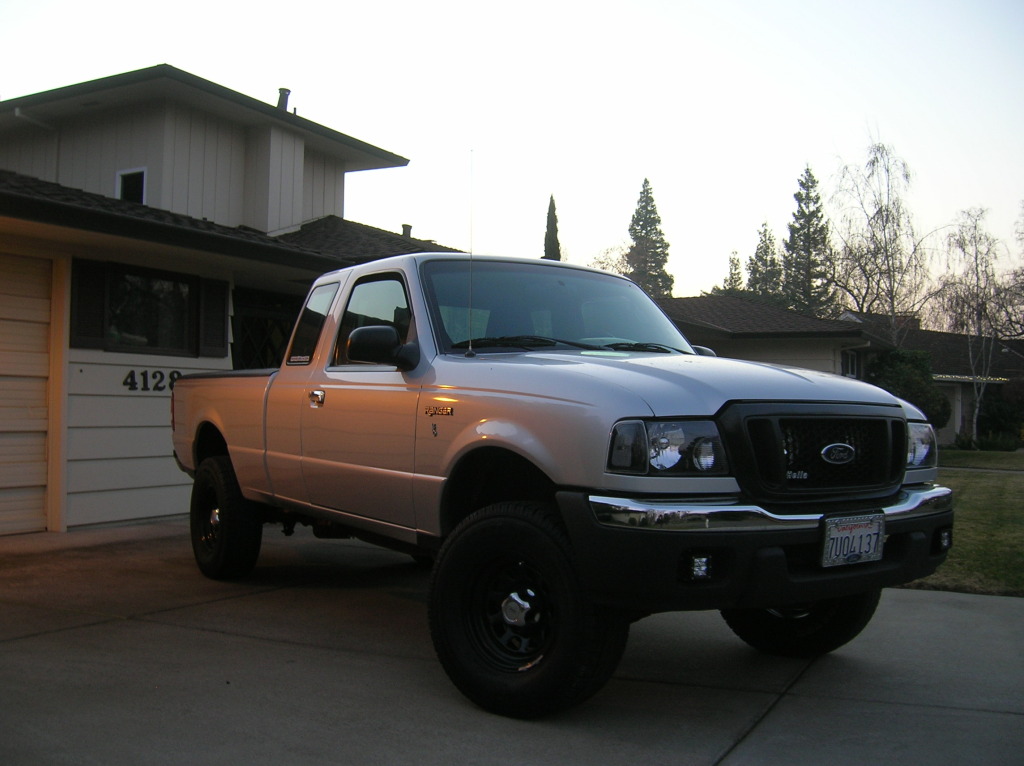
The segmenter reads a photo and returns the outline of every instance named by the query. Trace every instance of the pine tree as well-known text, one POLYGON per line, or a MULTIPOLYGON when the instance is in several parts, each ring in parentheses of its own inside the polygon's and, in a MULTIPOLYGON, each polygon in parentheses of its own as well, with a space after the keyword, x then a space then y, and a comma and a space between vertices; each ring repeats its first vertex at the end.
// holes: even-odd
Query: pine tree
POLYGON ((649 180, 644 178, 642 190, 629 227, 629 232, 632 243, 625 257, 630 271, 626 274, 654 298, 671 298, 674 279, 666 270, 669 246, 661 229, 661 220, 654 201, 649 180))
POLYGON ((827 269, 832 255, 829 239, 829 226, 824 214, 816 179, 808 166, 798 181, 799 190, 794 196, 798 206, 789 225, 789 236, 784 242, 784 253, 782 257, 783 281, 783 291, 788 307, 799 312, 821 317, 825 317, 834 312, 836 304, 827 277, 827 269))
POLYGON ((776 240, 774 235, 769 228, 767 222, 763 222, 759 231, 758 242, 753 256, 749 258, 746 265, 747 277, 747 289, 760 297, 774 299, 779 298, 782 294, 782 264, 779 257, 776 240))
POLYGON ((711 293, 721 295, 732 295, 737 296, 745 293, 740 260, 736 251, 733 251, 728 260, 728 274, 723 284, 712 288, 711 293))
POLYGON ((545 236, 543 259, 561 261, 561 252, 558 237, 558 226, 553 195, 550 198, 547 216, 547 224, 545 236))

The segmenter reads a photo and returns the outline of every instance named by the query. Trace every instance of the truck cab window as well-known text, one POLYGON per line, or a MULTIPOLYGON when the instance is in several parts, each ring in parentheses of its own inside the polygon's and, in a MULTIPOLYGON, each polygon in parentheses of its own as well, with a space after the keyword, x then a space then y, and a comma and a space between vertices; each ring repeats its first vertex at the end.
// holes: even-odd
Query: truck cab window
POLYGON ((312 291, 299 318, 287 360, 287 365, 306 365, 310 363, 329 310, 339 287, 339 283, 330 283, 319 286, 312 291))
POLYGON ((406 342, 411 322, 411 313, 404 285, 397 275, 373 276, 356 284, 352 291, 351 297, 342 317, 338 335, 331 361, 332 365, 352 364, 346 354, 348 337, 354 329, 367 326, 390 326, 397 330, 401 342, 406 342))

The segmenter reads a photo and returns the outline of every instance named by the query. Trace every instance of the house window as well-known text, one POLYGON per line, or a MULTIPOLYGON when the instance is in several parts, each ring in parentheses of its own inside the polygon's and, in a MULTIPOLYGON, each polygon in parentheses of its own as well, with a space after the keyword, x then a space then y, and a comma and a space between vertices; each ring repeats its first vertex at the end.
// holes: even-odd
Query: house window
POLYGON ((227 283, 188 275, 144 269, 118 264, 76 260, 73 265, 71 347, 100 349, 113 352, 159 354, 177 356, 225 357, 228 349, 227 320, 227 283))
POLYGON ((122 200, 141 204, 145 204, 145 169, 135 169, 119 172, 117 176, 117 197, 122 200))
POLYGON ((301 296, 289 295, 236 287, 232 293, 233 310, 231 319, 232 335, 231 355, 234 369, 256 369, 280 367, 298 315, 303 305, 301 296))
POLYGON ((847 350, 841 351, 842 375, 853 378, 860 378, 861 374, 860 356, 855 351, 847 350))

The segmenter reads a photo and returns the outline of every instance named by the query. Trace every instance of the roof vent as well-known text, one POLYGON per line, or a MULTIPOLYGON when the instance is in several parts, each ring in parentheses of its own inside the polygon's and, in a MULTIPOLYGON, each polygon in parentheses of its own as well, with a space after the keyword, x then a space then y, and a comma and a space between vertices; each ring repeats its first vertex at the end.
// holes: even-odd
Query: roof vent
POLYGON ((287 111, 288 105, 288 101, 291 91, 287 88, 279 88, 279 97, 277 107, 279 109, 287 111))

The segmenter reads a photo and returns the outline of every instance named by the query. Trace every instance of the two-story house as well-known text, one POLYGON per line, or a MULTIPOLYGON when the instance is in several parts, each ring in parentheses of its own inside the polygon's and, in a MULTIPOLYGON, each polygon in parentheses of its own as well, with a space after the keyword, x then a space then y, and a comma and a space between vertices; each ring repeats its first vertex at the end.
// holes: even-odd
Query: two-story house
POLYGON ((275 365, 306 287, 317 274, 350 263, 399 253, 448 248, 344 220, 345 177, 348 172, 405 166, 407 159, 305 119, 287 109, 287 91, 280 92, 277 105, 265 103, 166 65, 0 102, 0 534, 177 514, 187 510, 189 483, 170 457, 169 393, 176 377, 193 371, 275 365))

